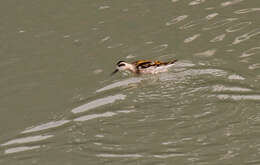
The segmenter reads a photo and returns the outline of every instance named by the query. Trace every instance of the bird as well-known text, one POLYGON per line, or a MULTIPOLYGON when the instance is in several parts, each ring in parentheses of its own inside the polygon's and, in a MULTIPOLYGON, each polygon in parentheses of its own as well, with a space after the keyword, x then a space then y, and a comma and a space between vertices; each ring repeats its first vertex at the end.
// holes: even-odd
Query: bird
POLYGON ((175 59, 167 62, 163 62, 156 60, 155 61, 149 60, 138 60, 130 63, 123 61, 118 61, 116 64, 116 69, 110 74, 113 75, 119 71, 124 71, 136 74, 154 74, 168 71, 168 68, 172 66, 177 60, 178 59, 175 59))

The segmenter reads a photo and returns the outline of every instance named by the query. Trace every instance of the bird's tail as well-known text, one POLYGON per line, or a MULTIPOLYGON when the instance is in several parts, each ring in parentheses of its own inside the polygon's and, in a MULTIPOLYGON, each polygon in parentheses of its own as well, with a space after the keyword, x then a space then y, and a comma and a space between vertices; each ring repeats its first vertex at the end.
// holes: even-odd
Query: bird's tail
POLYGON ((175 59, 171 61, 167 64, 172 64, 178 61, 179 60, 175 59))

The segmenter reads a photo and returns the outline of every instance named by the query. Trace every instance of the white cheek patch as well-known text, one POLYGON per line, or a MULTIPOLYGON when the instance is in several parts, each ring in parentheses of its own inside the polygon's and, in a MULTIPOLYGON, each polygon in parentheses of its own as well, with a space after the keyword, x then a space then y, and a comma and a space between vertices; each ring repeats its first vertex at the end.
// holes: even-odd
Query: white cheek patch
POLYGON ((117 67, 118 70, 123 71, 125 70, 125 67, 117 67))
POLYGON ((125 66, 117 67, 118 69, 122 71, 125 70, 131 70, 132 68, 132 66, 128 64, 125 64, 125 66))

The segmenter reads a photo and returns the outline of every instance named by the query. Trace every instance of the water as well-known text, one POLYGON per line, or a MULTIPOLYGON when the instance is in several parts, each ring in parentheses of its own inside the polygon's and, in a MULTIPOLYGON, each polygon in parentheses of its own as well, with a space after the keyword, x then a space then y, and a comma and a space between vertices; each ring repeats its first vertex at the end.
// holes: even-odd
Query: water
POLYGON ((142 0, 112 1, 77 1, 73 2, 55 1, 20 1, 12 0, 1 3, 0 50, 0 87, 1 91, 0 96, 0 164, 104 164, 251 164, 260 164, 260 142, 259 138, 260 118, 260 56, 260 24, 259 20, 260 4, 259 0, 184 0, 146 1, 142 0), (114 70, 116 62, 120 60, 131 61, 139 59, 170 60, 174 58, 179 60, 169 72, 150 76, 132 76, 120 74, 110 77, 109 74, 114 70))

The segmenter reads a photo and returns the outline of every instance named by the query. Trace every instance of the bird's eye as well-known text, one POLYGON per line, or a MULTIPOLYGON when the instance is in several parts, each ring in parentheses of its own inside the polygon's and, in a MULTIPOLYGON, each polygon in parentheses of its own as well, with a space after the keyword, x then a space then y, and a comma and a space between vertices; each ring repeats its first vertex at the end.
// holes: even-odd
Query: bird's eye
POLYGON ((125 66, 125 64, 120 64, 117 66, 122 67, 120 66, 125 66))

